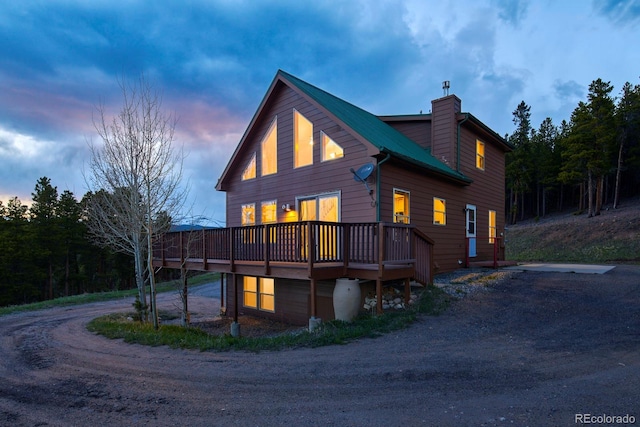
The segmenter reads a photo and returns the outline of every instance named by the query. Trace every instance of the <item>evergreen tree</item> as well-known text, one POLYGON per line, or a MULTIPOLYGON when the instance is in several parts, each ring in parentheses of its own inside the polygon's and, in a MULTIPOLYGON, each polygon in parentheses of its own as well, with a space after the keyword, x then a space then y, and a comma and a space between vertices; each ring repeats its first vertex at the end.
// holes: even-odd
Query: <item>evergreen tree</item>
POLYGON ((65 190, 60 197, 57 208, 57 223, 59 230, 59 241, 58 245, 63 256, 64 270, 64 296, 70 295, 70 286, 79 279, 79 274, 78 255, 82 246, 86 244, 85 236, 86 234, 86 228, 80 220, 82 211, 80 205, 70 191, 65 190))
POLYGON ((570 123, 563 119, 558 129, 553 152, 554 164, 554 177, 549 177, 559 185, 559 192, 557 200, 557 208, 559 211, 563 209, 565 205, 565 190, 565 183, 561 177, 563 165, 563 159, 565 155, 567 143, 567 139, 570 132, 570 123))
POLYGON ((513 112, 513 122, 516 126, 516 130, 507 140, 516 148, 506 156, 506 174, 507 188, 509 191, 509 211, 512 224, 516 222, 518 207, 518 198, 521 197, 521 218, 524 213, 524 193, 530 189, 533 166, 532 161, 530 137, 531 132, 530 115, 531 117, 530 108, 523 100, 513 112))
POLYGON ((34 192, 32 196, 33 203, 30 209, 33 236, 32 245, 36 268, 33 273, 40 277, 46 277, 45 283, 43 287, 43 295, 45 299, 50 299, 54 298, 54 287, 55 281, 54 272, 59 253, 59 238, 56 220, 56 211, 58 203, 58 195, 57 188, 52 186, 49 178, 43 177, 37 181, 34 192))
POLYGON ((536 217, 546 216, 547 206, 547 193, 549 189, 554 187, 557 183, 556 178, 559 165, 555 156, 554 152, 558 135, 558 129, 554 126, 551 118, 546 118, 541 124, 538 130, 533 132, 531 140, 533 156, 536 162, 536 166, 533 174, 536 187, 536 217))
POLYGON ((591 117, 590 128, 593 143, 587 164, 589 176, 589 183, 595 185, 595 199, 593 208, 589 206, 589 215, 599 215, 605 197, 604 190, 604 177, 614 169, 613 154, 615 150, 615 123, 614 118, 615 104, 611 94, 613 87, 609 82, 605 82, 601 79, 597 79, 589 85, 588 104, 591 117))
POLYGON ((39 290, 30 272, 31 262, 29 251, 29 245, 26 238, 29 224, 27 220, 28 209, 17 197, 13 197, 2 210, 2 215, 0 219, 0 305, 8 305, 31 302, 38 300, 39 290))
MULTIPOLYGON (((588 103, 581 102, 572 114, 570 133, 566 140, 565 161, 562 168, 561 179, 565 182, 577 182, 586 183, 587 209, 589 217, 600 214, 600 210, 604 199, 604 179, 606 174, 612 170, 612 156, 615 138, 614 107, 614 101, 610 94, 613 89, 610 83, 597 79, 589 85, 588 103)), ((581 207, 584 192, 581 190, 581 207)))
POLYGON ((625 168, 625 160, 628 159, 633 163, 635 157, 637 157, 640 137, 640 85, 632 86, 628 81, 623 87, 621 97, 615 109, 615 118, 617 149, 616 179, 613 205, 614 209, 618 207, 622 173, 625 168))

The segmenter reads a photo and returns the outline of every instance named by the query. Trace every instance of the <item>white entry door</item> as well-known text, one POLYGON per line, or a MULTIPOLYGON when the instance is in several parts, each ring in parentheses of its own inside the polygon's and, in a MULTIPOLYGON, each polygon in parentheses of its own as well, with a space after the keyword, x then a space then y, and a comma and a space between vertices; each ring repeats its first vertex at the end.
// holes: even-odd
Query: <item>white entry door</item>
POLYGON ((466 213, 466 236, 468 239, 469 257, 477 257, 476 242, 476 206, 474 205, 467 204, 465 209, 466 213))

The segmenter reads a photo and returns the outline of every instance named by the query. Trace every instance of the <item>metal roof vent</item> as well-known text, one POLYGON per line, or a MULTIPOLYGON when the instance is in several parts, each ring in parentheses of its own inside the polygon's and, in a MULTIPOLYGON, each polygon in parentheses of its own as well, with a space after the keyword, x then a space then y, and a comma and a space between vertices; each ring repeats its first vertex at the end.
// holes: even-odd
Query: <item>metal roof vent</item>
POLYGON ((448 96, 449 94, 450 85, 450 81, 448 80, 444 80, 442 84, 442 88, 443 90, 444 96, 448 96))

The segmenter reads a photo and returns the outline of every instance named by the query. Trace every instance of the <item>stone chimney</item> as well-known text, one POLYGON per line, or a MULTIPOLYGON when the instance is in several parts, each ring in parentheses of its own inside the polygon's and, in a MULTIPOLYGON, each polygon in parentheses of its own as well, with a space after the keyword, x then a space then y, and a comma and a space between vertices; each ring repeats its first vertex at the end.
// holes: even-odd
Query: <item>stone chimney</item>
POLYGON ((457 134, 457 114, 461 112, 461 101, 456 95, 449 95, 432 101, 431 122, 431 154, 437 159, 455 169, 457 162, 457 152, 456 148, 457 134))

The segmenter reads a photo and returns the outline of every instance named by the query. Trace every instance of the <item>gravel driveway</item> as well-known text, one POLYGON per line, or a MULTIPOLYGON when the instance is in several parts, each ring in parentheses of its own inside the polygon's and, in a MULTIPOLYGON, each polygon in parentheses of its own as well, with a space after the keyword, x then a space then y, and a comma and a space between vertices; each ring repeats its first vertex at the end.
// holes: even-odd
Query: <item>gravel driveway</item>
MULTIPOLYGON (((575 426, 576 414, 633 416, 640 425, 640 266, 619 266, 604 275, 530 272, 519 273, 491 285, 488 292, 471 293, 439 317, 424 317, 405 330, 340 346, 259 353, 186 351, 126 344, 89 333, 84 326, 90 319, 109 312, 131 309, 131 300, 97 303, 0 317, 0 425, 13 426, 267 426, 278 425, 301 426, 575 426)), ((199 314, 218 314, 218 301, 211 297, 194 295, 190 300, 190 309, 199 314)), ((173 300, 164 295, 160 304, 174 304, 173 300)))

